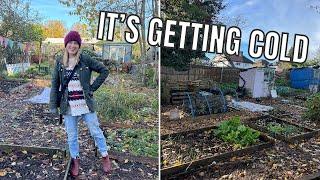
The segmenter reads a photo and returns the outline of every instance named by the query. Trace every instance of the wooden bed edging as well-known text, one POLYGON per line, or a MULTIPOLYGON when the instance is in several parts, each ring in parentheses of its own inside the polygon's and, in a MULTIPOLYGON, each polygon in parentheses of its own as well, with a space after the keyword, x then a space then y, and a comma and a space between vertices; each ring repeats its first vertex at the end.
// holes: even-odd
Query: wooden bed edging
POLYGON ((188 173, 190 171, 195 168, 198 168, 202 166, 209 166, 215 162, 217 162, 234 157, 246 155, 255 153, 256 152, 273 146, 274 142, 275 141, 263 134, 261 134, 260 139, 263 143, 256 145, 244 148, 239 150, 228 152, 213 156, 211 156, 204 158, 196 160, 176 166, 167 167, 160 170, 162 179, 172 175, 188 173))
POLYGON ((288 143, 295 143, 299 141, 304 140, 311 138, 320 134, 320 129, 313 129, 305 127, 299 124, 290 122, 276 117, 274 116, 267 115, 265 116, 257 117, 245 120, 244 123, 248 126, 252 128, 265 133, 275 138, 276 139, 284 141, 288 143), (276 120, 282 122, 301 128, 308 132, 306 132, 302 134, 293 136, 287 137, 283 135, 277 134, 268 134, 269 132, 267 128, 253 124, 252 121, 257 121, 258 119, 262 119, 265 118, 271 118, 276 120))
POLYGON ((46 153, 51 155, 55 154, 59 152, 62 153, 65 158, 66 156, 66 150, 64 149, 49 147, 30 146, 17 145, 7 144, 0 144, 0 149, 3 150, 14 150, 23 151, 23 150, 35 153, 46 153))

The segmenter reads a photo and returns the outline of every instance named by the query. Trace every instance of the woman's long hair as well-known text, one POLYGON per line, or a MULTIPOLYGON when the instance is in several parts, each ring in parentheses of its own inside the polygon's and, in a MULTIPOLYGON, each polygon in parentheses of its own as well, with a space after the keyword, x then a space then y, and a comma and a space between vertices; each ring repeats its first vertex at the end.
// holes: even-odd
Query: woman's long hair
MULTIPOLYGON (((66 48, 65 47, 63 58, 63 63, 65 67, 68 67, 69 65, 69 53, 68 53, 66 48)), ((77 63, 81 60, 80 59, 81 50, 80 47, 77 53, 75 59, 76 57, 76 64, 79 64, 77 63)))

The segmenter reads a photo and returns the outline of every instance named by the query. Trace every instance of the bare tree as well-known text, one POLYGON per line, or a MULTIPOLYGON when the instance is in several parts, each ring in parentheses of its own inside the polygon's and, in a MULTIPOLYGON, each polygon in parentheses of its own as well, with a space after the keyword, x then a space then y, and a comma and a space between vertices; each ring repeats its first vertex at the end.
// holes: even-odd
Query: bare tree
MULTIPOLYGON (((147 60, 147 51, 148 47, 146 42, 146 25, 150 19, 154 16, 159 16, 159 0, 115 0, 111 1, 99 0, 91 1, 93 0, 58 0, 63 4, 69 7, 73 7, 76 9, 72 11, 71 10, 70 14, 77 15, 88 24, 88 26, 91 30, 92 37, 95 37, 98 19, 100 10, 109 11, 120 12, 124 12, 130 14, 135 14, 139 16, 141 21, 139 25, 137 25, 138 30, 140 34, 138 42, 140 51, 140 65, 144 64, 147 60)), ((123 32, 123 29, 120 31, 123 32)), ((144 80, 144 76, 142 79, 144 80)))

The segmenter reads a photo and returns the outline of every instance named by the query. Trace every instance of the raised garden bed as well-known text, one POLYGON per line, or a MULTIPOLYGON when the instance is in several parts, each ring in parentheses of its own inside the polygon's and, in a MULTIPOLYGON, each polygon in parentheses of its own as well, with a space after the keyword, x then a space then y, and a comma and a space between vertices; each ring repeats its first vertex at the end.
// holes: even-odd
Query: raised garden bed
POLYGON ((19 123, 20 124, 24 124, 28 125, 34 123, 39 123, 45 125, 57 125, 59 122, 59 116, 51 113, 50 114, 48 104, 33 104, 29 106, 27 111, 22 114, 18 117, 15 118, 15 122, 19 123))
MULTIPOLYGON (((36 85, 27 86, 14 93, 7 93, 0 91, 0 108, 1 112, 0 117, 2 121, 0 121, 0 143, 13 144, 8 146, 15 146, 14 151, 27 152, 34 155, 43 154, 48 155, 48 159, 52 158, 57 148, 64 148, 67 146, 66 139, 66 134, 62 125, 56 125, 59 121, 57 116, 53 115, 48 112, 48 105, 32 104, 23 101, 30 98, 34 94, 38 94, 41 88, 37 87, 38 83, 34 82, 36 85), (23 147, 20 151, 18 147, 23 147), (31 152, 36 148, 36 152, 31 152), (52 150, 52 153, 48 152, 52 150)), ((93 139, 85 125, 84 121, 80 120, 79 125, 79 138, 81 166, 79 179, 158 179, 158 158, 154 158, 142 156, 133 156, 129 149, 124 148, 119 150, 122 152, 115 152, 112 146, 109 152, 112 161, 113 173, 109 175, 105 175, 101 168, 101 159, 95 156, 93 139)), ((140 121, 134 122, 130 119, 125 119, 118 122, 120 126, 124 125, 134 129, 139 128, 146 130, 153 129, 158 125, 156 117, 157 113, 153 113, 149 116, 143 116, 140 121)), ((42 179, 73 179, 68 176, 69 161, 65 158, 63 161, 64 169, 58 173, 59 177, 49 176, 42 179)), ((135 92, 145 92, 152 93, 157 90, 152 89, 131 87, 128 83, 124 83, 130 87, 130 91, 135 92)), ((115 125, 111 122, 101 128, 108 129, 111 133, 120 129, 115 125)), ((37 173, 39 168, 42 172, 41 164, 38 164, 37 167, 32 166, 28 171, 32 171, 39 174, 38 178, 41 179, 42 175, 41 172, 37 173)), ((27 175, 25 179, 37 179, 37 176, 32 177, 27 175)), ((116 136, 115 141, 124 141, 121 137, 116 136)), ((5 179, 15 179, 15 176, 5 177, 5 179)), ((7 154, 0 154, 0 159, 4 156, 10 156, 7 154)), ((149 109, 142 113, 149 114, 149 109)), ((20 174, 24 179, 24 171, 20 174)), ((153 143, 157 143, 158 138, 156 138, 153 143)), ((0 167, 0 170, 7 168, 0 167)), ((137 150, 139 145, 144 148, 138 143, 137 150)), ((39 160, 35 159, 36 163, 39 160)), ((138 136, 137 138, 143 139, 138 136)))
MULTIPOLYGON (((113 170, 111 174, 106 175, 102 170, 101 159, 94 156, 94 154, 87 154, 81 157, 80 158, 81 164, 80 171, 80 175, 76 179, 156 179, 158 175, 158 171, 156 166, 151 166, 137 162, 126 159, 118 158, 120 157, 114 156, 111 152, 110 157, 112 164, 112 168, 113 170)), ((73 179, 68 172, 64 179, 73 179)))
MULTIPOLYGON (((113 147, 108 151, 110 158, 112 161, 112 166, 113 170, 111 174, 107 175, 102 171, 101 158, 96 147, 95 147, 93 139, 91 138, 87 129, 84 130, 84 124, 80 122, 80 134, 79 132, 80 139, 84 139, 80 144, 80 148, 81 174, 79 175, 79 179, 156 179, 158 176, 158 160, 157 158, 142 156, 136 156, 129 153, 119 152, 115 151, 113 147)), ((66 179, 72 179, 69 175, 66 179)), ((107 144, 110 145, 110 143, 107 139, 107 144)))
POLYGON ((19 114, 8 116, 0 124, 1 128, 6 129, 6 131, 0 131, 0 142, 2 143, 19 145, 28 146, 34 146, 49 147, 64 148, 66 145, 66 134, 62 126, 58 126, 59 121, 57 117, 52 114, 48 113, 48 105, 30 104, 20 108, 22 112, 19 111, 19 114))
POLYGON ((245 121, 246 124, 254 129, 258 130, 267 134, 277 139, 285 141, 290 143, 294 143, 294 142, 305 139, 308 139, 318 134, 319 134, 320 131, 311 129, 305 127, 292 122, 289 122, 279 118, 266 115, 268 116, 264 116, 256 118, 249 119, 245 121))
POLYGON ((2 91, 6 93, 8 93, 22 85, 26 84, 28 82, 24 80, 0 80, 0 91, 2 91))
POLYGON ((320 129, 320 123, 317 121, 311 120, 307 118, 304 117, 305 111, 306 113, 307 108, 301 107, 294 107, 296 108, 291 108, 295 110, 294 114, 293 112, 289 112, 284 109, 282 110, 279 108, 274 109, 273 111, 269 112, 269 115, 279 118, 286 121, 298 124, 311 129, 320 129))
MULTIPOLYGON (((157 158, 153 158, 140 156, 134 156, 130 154, 111 151, 109 151, 109 155, 112 160, 113 174, 105 175, 102 170, 101 163, 101 159, 96 156, 93 150, 93 142, 87 144, 85 149, 81 143, 81 157, 80 155, 81 163, 81 174, 79 175, 79 179, 99 179, 103 178, 120 179, 128 179, 132 178, 137 179, 156 179, 158 175, 158 171, 157 166, 158 161, 157 158)), ((65 157, 66 152, 62 149, 45 147, 22 146, 14 145, 0 144, 0 150, 5 151, 20 151, 24 153, 44 154, 48 155, 48 158, 55 157, 55 154, 60 154, 60 157, 65 157)), ((69 174, 70 164, 70 158, 68 162, 65 158, 65 163, 63 168, 63 173, 60 172, 61 176, 57 178, 50 178, 53 176, 45 176, 44 180, 45 179, 72 179, 69 174)), ((42 178, 44 176, 40 173, 34 170, 36 177, 30 176, 31 179, 42 178)), ((12 172, 9 168, 4 170, 9 170, 12 172)), ((88 136, 86 131, 86 136, 88 136)))
POLYGON ((230 117, 237 116, 241 117, 243 119, 247 118, 251 118, 260 116, 262 116, 257 113, 255 113, 247 111, 240 111, 229 107, 227 112, 223 113, 213 114, 211 115, 197 116, 194 118, 190 116, 182 117, 184 118, 174 120, 170 120, 169 116, 170 112, 170 108, 171 109, 175 108, 171 106, 166 106, 168 107, 162 108, 161 121, 161 135, 176 133, 197 129, 201 128, 210 127, 221 122, 230 118, 230 117))
POLYGON ((59 153, 66 157, 66 150, 64 149, 56 148, 46 147, 28 146, 15 145, 9 144, 0 144, 0 150, 5 151, 25 151, 35 153, 45 153, 49 155, 53 155, 59 153))
POLYGON ((258 141, 254 145, 246 147, 238 147, 230 143, 225 142, 215 136, 212 132, 215 127, 206 127, 206 128, 194 130, 188 132, 178 133, 162 136, 161 149, 162 158, 161 167, 161 177, 166 177, 181 174, 187 173, 196 169, 203 168, 203 166, 209 166, 215 164, 216 162, 223 161, 227 160, 233 157, 240 156, 253 153, 272 146, 273 142, 271 139, 263 135, 260 135, 258 141))
MULTIPOLYGON (((156 179, 158 176, 158 160, 157 158, 142 156, 137 156, 133 155, 133 152, 125 147, 122 150, 122 152, 116 151, 117 149, 113 147, 112 141, 109 141, 108 137, 110 137, 111 133, 116 131, 115 129, 106 127, 102 128, 106 136, 107 140, 107 145, 110 146, 109 152, 108 152, 112 161, 112 166, 113 170, 112 174, 106 175, 102 171, 100 155, 97 151, 95 144, 93 140, 90 136, 89 130, 86 127, 84 123, 79 123, 80 154, 81 168, 81 175, 79 175, 79 179, 156 179)), ((127 137, 116 136, 113 143, 121 143, 125 141, 127 137)), ((72 179, 69 176, 68 179, 72 179)), ((140 146, 136 145, 138 147, 140 146)))
MULTIPOLYGON (((279 141, 273 147, 257 152, 253 154, 236 158, 232 158, 227 161, 217 163, 212 166, 195 171, 189 174, 183 174, 177 178, 182 179, 191 180, 194 179, 302 179, 316 179, 317 173, 320 169, 319 158, 319 151, 310 151, 312 152, 302 151, 298 148, 298 144, 289 144, 279 141)), ((320 146, 310 140, 304 143, 313 146, 320 147, 320 146)))
POLYGON ((0 148, 0 177, 10 179, 22 178, 23 179, 64 179, 66 172, 67 162, 65 158, 64 153, 61 153, 55 149, 51 150, 47 148, 27 147, 7 146, 9 145, 3 146, 3 144, 0 148), (52 152, 57 152, 56 154, 52 152))
MULTIPOLYGON (((84 149, 80 156, 81 165, 80 170, 80 175, 76 178, 81 179, 157 179, 158 175, 158 168, 157 164, 158 162, 156 158, 152 158, 140 156, 134 156, 130 154, 126 153, 122 153, 111 151, 109 151, 109 155, 112 162, 112 169, 113 169, 111 174, 106 175, 102 170, 101 158, 97 154, 92 151, 92 143, 88 149, 84 149)), ((69 174, 65 179, 73 179, 69 174)))

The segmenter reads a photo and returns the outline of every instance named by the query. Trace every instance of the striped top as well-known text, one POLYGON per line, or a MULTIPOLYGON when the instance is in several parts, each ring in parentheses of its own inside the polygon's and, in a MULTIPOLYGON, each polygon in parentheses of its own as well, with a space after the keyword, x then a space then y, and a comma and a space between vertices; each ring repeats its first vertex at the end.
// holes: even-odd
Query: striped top
MULTIPOLYGON (((85 100, 83 89, 82 87, 77 73, 74 73, 74 74, 69 83, 68 84, 68 100, 70 108, 70 114, 73 116, 79 116, 90 112, 85 100)), ((66 72, 67 77, 69 77, 72 72, 73 69, 67 67, 66 72)))

